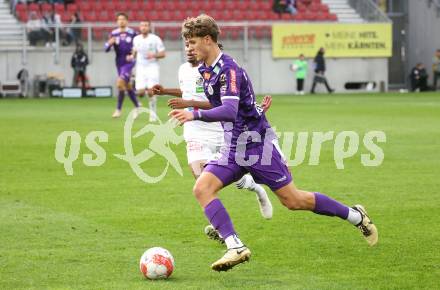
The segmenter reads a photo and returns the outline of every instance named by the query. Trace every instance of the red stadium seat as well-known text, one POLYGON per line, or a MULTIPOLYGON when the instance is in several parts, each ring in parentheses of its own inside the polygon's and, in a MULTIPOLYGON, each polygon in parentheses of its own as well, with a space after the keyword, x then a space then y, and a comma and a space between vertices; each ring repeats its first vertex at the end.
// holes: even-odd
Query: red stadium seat
POLYGON ((237 9, 237 5, 236 1, 234 1, 228 0, 230 1, 225 1, 224 6, 225 11, 231 11, 237 9))
POLYGON ((302 21, 306 20, 303 13, 298 13, 293 16, 293 20, 298 21, 302 21))
POLYGON ((138 11, 143 9, 143 2, 139 1, 135 1, 134 3, 133 1, 130 7, 130 9, 134 11, 138 11))
POLYGON ((114 2, 112 1, 107 1, 103 3, 103 10, 112 11, 116 10, 116 7, 114 2))
POLYGON ((225 9, 224 4, 222 0, 215 0, 212 2, 211 0, 211 7, 210 5, 211 10, 213 10, 220 11, 225 9))
POLYGON ((134 19, 136 21, 144 21, 148 19, 147 14, 144 10, 139 10, 135 12, 133 20, 134 19))
POLYGON ((288 21, 294 20, 294 15, 287 13, 283 13, 281 19, 281 20, 288 21))
POLYGON ((70 23, 71 19, 71 17, 73 13, 68 11, 65 11, 64 14, 61 15, 61 19, 62 23, 70 23))
POLYGON ((24 11, 27 12, 27 5, 22 3, 17 3, 19 4, 16 4, 15 8, 16 12, 20 12, 24 11))
POLYGON ((129 8, 126 2, 121 2, 117 1, 119 2, 115 2, 115 5, 116 11, 121 12, 127 13, 129 10, 129 8))
POLYGON ((54 6, 54 11, 59 14, 60 14, 60 15, 64 13, 65 9, 63 4, 57 3, 55 3, 54 6))
POLYGON ((177 11, 174 11, 174 13, 171 13, 171 19, 172 21, 176 21, 178 22, 182 21, 187 17, 185 17, 183 12, 179 10, 175 10, 177 11))
POLYGON ((330 13, 329 12, 327 19, 331 21, 337 21, 338 19, 336 14, 330 13))
POLYGON ((298 3, 297 7, 297 11, 300 13, 305 13, 303 12, 307 11, 307 6, 304 5, 300 3, 298 3))
POLYGON ((17 17, 19 21, 23 22, 27 22, 28 18, 28 14, 27 11, 23 10, 19 10, 21 11, 17 11, 17 17))
POLYGON ((161 1, 157 1, 157 0, 154 3, 154 10, 159 11, 157 12, 165 10, 166 9, 165 4, 165 3, 161 1))
POLYGON ((104 8, 104 7, 103 3, 99 2, 92 2, 90 3, 91 7, 90 9, 95 12, 99 12, 103 10, 104 8))
POLYGON ((97 18, 94 12, 95 11, 90 10, 88 11, 86 11, 82 13, 85 21, 88 22, 96 22, 97 20, 97 18))
POLYGON ((43 3, 40 5, 40 9, 42 13, 49 12, 53 11, 52 10, 52 5, 48 3, 43 3))
POLYGON ((75 12, 78 11, 78 6, 75 4, 68 4, 67 7, 67 11, 71 12, 75 12))
POLYGON ((81 2, 79 5, 80 10, 83 11, 89 11, 91 10, 91 6, 89 2, 81 2))
POLYGON ((259 7, 261 10, 270 11, 272 8, 272 1, 263 1, 265 2, 261 2, 259 6, 259 7))
POLYGON ((258 18, 258 13, 259 12, 250 10, 245 13, 246 20, 257 20, 258 18))
POLYGON ((185 11, 188 7, 188 3, 185 3, 187 2, 180 0, 182 1, 176 1, 176 10, 185 11))
POLYGON ((40 12, 40 8, 38 4, 34 3, 32 3, 28 5, 28 11, 33 12, 40 12))
POLYGON ((319 10, 324 13, 329 13, 329 9, 328 5, 324 4, 321 4, 319 10))

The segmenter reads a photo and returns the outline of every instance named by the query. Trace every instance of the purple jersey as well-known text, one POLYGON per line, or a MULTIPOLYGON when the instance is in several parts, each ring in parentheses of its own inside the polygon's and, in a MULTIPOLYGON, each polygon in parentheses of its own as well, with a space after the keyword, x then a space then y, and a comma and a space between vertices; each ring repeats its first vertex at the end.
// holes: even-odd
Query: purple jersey
MULTIPOLYGON (((257 142, 252 142, 250 138, 240 144, 246 144, 247 149, 262 143, 267 130, 270 126, 261 108, 257 105, 255 96, 252 85, 246 71, 242 68, 228 55, 221 53, 213 65, 209 66, 201 65, 199 70, 203 77, 204 81, 203 85, 205 94, 213 107, 218 107, 228 100, 238 100, 238 108, 237 115, 233 123, 231 140, 225 140, 232 151, 235 151, 240 134, 251 131, 257 132, 262 138, 257 142)), ((226 131, 227 129, 224 122, 223 123, 226 131)), ((203 111, 200 112, 202 117, 203 111)), ((240 139, 243 140, 243 135, 240 139)))
MULTIPOLYGON (((116 63, 117 67, 121 67, 128 63, 126 59, 127 55, 132 54, 133 41, 134 37, 138 34, 132 28, 127 28, 122 32, 119 28, 114 30, 110 33, 109 38, 114 37, 116 41, 113 46, 116 53, 116 63)), ((110 51, 111 46, 106 43, 105 48, 106 52, 110 51)))

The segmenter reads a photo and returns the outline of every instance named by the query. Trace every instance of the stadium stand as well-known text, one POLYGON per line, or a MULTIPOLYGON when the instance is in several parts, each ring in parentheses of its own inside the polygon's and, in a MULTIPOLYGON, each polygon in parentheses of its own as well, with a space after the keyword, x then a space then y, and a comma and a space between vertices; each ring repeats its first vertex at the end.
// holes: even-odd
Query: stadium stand
MULTIPOLYGON (((181 22, 184 18, 202 13, 208 13, 217 20, 222 22, 245 21, 253 22, 260 21, 338 21, 337 15, 330 12, 329 6, 320 0, 297 0, 298 13, 293 15, 286 13, 275 13, 272 8, 273 1, 261 0, 240 0, 236 1, 228 0, 193 0, 189 1, 177 0, 167 0, 163 1, 153 0, 146 1, 140 0, 127 1, 113 0, 78 0, 69 5, 56 4, 52 6, 46 3, 40 4, 33 3, 27 4, 16 4, 15 14, 19 21, 26 22, 30 11, 40 14, 53 9, 59 14, 64 22, 68 21, 73 13, 79 12, 84 22, 99 23, 114 22, 115 14, 123 11, 129 15, 130 20, 137 21, 148 19, 152 21, 169 22, 181 22)), ((270 37, 270 27, 263 25, 250 29, 250 37, 261 38, 270 37)), ((159 29, 158 34, 168 38, 175 38, 179 37, 178 31, 174 29, 159 29)), ((241 32, 229 27, 225 29, 225 34, 232 39, 240 37, 241 32)), ((96 37, 100 38, 103 30, 97 29, 94 33, 96 37)))
MULTIPOLYGON (((214 14, 216 19, 222 21, 238 21, 273 20, 324 21, 322 20, 335 21, 337 20, 336 14, 330 13, 328 5, 321 3, 321 0, 298 0, 297 7, 299 13, 294 15, 286 14, 282 14, 281 19, 279 14, 272 11, 272 5, 271 1, 256 0, 243 0, 239 1, 225 0, 217 0, 211 1, 199 0, 185 1, 179 0, 157 1, 144 1, 140 0, 128 1, 109 0, 93 1, 80 0, 66 6, 59 4, 54 4, 54 10, 64 18, 77 11, 83 14, 93 15, 97 17, 91 17, 91 22, 105 22, 114 20, 114 14, 120 10, 132 15, 133 20, 139 21, 146 16, 152 20, 159 21, 181 21, 183 16, 199 14, 204 12, 214 14), (145 14, 141 13, 143 11, 147 12, 145 14)), ((20 3, 16 5, 16 14, 18 19, 23 22, 26 22, 28 13, 32 11, 39 13, 52 10, 51 5, 46 3, 40 4, 33 3, 27 4, 20 3)))

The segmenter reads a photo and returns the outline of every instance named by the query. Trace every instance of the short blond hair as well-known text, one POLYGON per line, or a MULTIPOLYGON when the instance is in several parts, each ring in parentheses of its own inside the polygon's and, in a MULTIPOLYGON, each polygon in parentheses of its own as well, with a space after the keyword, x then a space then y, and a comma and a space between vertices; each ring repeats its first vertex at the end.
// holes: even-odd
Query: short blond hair
POLYGON ((213 41, 217 42, 218 37, 221 32, 217 24, 214 19, 210 15, 202 14, 194 18, 194 17, 187 18, 182 25, 182 34, 183 38, 188 39, 194 37, 204 37, 209 35, 213 41))

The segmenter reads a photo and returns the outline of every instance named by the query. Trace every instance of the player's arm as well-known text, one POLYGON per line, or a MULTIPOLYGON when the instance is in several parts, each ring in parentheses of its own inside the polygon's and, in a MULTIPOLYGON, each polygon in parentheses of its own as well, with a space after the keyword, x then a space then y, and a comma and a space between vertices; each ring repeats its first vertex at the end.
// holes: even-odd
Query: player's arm
POLYGON ((190 107, 192 107, 205 110, 210 109, 212 108, 211 104, 207 101, 186 100, 185 100, 181 98, 174 98, 169 100, 168 101, 168 106, 172 108, 173 109, 182 109, 190 107))
POLYGON ((158 39, 156 46, 156 53, 150 52, 147 55, 147 59, 161 59, 165 57, 166 55, 165 51, 165 47, 161 39, 158 39))
POLYGON ((132 62, 135 58, 136 60, 137 51, 135 47, 133 47, 132 50, 131 54, 127 55, 126 59, 128 62, 132 62))
POLYGON ((105 46, 105 52, 109 52, 114 45, 116 41, 115 37, 111 36, 110 36, 109 40, 105 43, 104 48, 105 46))
POLYGON ((225 72, 225 81, 220 90, 221 92, 221 99, 222 105, 208 110, 199 110, 191 112, 183 110, 172 110, 168 115, 176 119, 181 123, 194 120, 199 120, 207 122, 216 122, 220 121, 229 122, 234 122, 238 114, 239 98, 239 89, 241 80, 241 76, 238 75, 235 69, 230 69, 225 72))
POLYGON ((152 86, 152 90, 155 95, 169 95, 177 97, 182 97, 182 92, 180 89, 176 88, 165 88, 161 85, 159 84, 152 86))

